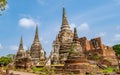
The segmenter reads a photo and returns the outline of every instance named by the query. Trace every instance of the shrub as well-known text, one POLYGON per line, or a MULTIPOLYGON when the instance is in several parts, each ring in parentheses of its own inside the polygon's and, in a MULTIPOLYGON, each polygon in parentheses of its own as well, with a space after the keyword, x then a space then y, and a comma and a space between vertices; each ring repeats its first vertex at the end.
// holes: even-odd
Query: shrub
POLYGON ((104 70, 103 69, 103 73, 110 73, 114 71, 114 68, 108 68, 104 70))

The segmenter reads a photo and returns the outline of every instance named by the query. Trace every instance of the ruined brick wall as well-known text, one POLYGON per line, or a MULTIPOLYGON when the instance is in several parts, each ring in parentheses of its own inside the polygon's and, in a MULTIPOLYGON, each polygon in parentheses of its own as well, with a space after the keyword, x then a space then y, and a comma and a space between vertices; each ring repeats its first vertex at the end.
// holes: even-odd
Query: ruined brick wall
POLYGON ((106 46, 104 46, 103 53, 104 51, 104 56, 109 57, 115 57, 115 53, 112 47, 106 46))
POLYGON ((79 38, 80 43, 84 51, 89 51, 91 49, 89 39, 88 41, 86 37, 81 37, 83 38, 79 38))
POLYGON ((89 52, 93 54, 101 54, 102 56, 113 57, 111 56, 115 57, 115 53, 112 47, 107 46, 103 44, 100 37, 94 38, 89 41, 86 37, 81 37, 83 38, 79 38, 80 43, 84 51, 89 53, 89 52))
POLYGON ((102 49, 103 49, 103 45, 100 37, 96 38, 94 38, 90 40, 91 48, 91 50, 102 49))

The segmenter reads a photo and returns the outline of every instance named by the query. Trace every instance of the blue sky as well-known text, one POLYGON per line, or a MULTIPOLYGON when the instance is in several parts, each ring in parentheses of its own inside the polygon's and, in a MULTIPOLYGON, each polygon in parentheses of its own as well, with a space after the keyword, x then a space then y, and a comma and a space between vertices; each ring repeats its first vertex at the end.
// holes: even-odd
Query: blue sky
POLYGON ((70 24, 72 31, 74 27, 77 27, 78 33, 80 38, 81 37, 86 36, 89 40, 92 38, 98 37, 102 37, 102 39, 103 43, 107 45, 112 46, 115 44, 116 44, 120 43, 120 0, 8 0, 8 3, 6 11, 2 12, 2 16, 0 16, 0 56, 6 55, 12 53, 16 53, 19 45, 19 41, 22 34, 23 38, 24 49, 26 49, 30 47, 34 39, 35 27, 37 23, 39 27, 39 35, 40 41, 43 47, 47 54, 48 56, 52 48, 52 43, 56 36, 60 30, 61 23, 62 19, 62 10, 63 4, 66 9, 67 17, 69 24, 69 26, 70 24))

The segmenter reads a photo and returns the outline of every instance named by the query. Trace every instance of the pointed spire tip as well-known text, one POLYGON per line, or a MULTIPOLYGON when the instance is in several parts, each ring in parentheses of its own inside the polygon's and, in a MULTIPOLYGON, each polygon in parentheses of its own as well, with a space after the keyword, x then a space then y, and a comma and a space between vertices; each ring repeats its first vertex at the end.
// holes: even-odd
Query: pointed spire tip
POLYGON ((22 35, 20 39, 19 50, 24 50, 23 47, 22 37, 22 35))
POLYGON ((61 30, 70 30, 70 29, 66 15, 66 12, 64 7, 63 6, 63 10, 62 21, 62 25, 61 30))
POLYGON ((34 42, 39 42, 38 30, 38 25, 36 25, 35 35, 34 40, 34 42))

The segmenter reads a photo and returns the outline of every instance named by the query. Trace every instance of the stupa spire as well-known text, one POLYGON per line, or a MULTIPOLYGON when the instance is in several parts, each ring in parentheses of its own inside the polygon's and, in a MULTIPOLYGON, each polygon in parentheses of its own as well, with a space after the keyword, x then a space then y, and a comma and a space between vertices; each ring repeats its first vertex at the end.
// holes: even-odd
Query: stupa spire
POLYGON ((35 37, 34 38, 34 43, 39 42, 39 38, 38 31, 38 25, 36 25, 35 37))
POLYGON ((63 10, 62 21, 62 25, 61 30, 70 30, 70 28, 67 20, 65 8, 63 6, 63 10))
POLYGON ((24 50, 23 47, 22 37, 22 35, 20 39, 19 50, 24 50))
POLYGON ((74 38, 78 38, 77 30, 78 29, 74 28, 74 38))
POLYGON ((77 30, 78 29, 74 28, 74 34, 73 41, 78 41, 78 37, 77 30))

